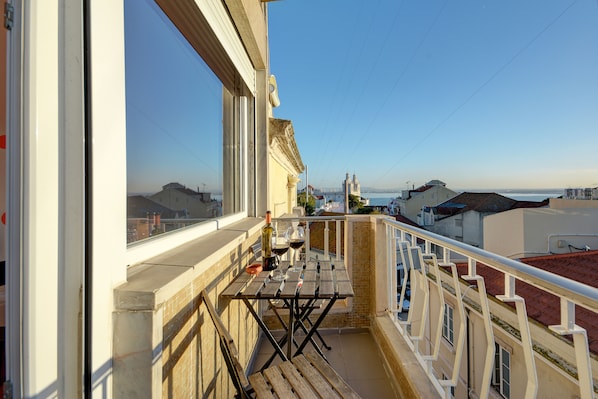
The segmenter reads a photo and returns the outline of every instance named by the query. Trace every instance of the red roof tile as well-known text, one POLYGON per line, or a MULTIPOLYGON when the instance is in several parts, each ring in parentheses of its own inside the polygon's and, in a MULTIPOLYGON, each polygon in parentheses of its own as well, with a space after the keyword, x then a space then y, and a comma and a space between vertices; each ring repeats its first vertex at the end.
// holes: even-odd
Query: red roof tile
MULTIPOLYGON (((520 260, 527 264, 558 275, 598 288, 598 251, 587 251, 574 253, 524 258, 520 260)), ((558 297, 521 281, 516 281, 515 293, 525 299, 527 312, 529 317, 546 326, 560 324, 560 302, 558 297)), ((576 323, 587 330, 590 351, 598 354, 598 315, 578 305, 575 311, 576 323)), ((479 262, 476 269, 478 274, 483 276, 488 294, 495 296, 504 294, 504 275, 500 272, 479 262)), ((458 268, 463 271, 459 274, 467 274, 467 264, 459 264, 458 268)), ((570 340, 570 335, 565 337, 570 340)))

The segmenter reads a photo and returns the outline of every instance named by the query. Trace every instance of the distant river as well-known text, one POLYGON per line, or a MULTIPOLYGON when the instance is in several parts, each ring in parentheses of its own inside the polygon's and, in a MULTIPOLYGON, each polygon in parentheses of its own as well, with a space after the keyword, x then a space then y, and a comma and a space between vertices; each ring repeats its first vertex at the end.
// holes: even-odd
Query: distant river
POLYGON ((370 206, 386 206, 391 200, 400 196, 400 193, 372 193, 362 192, 361 195, 362 197, 370 199, 370 206))
MULTIPOLYGON (((547 198, 555 198, 563 195, 563 191, 547 192, 518 192, 514 191, 512 192, 496 192, 499 194, 520 201, 542 201, 547 198)), ((370 205, 375 206, 386 206, 391 200, 400 196, 400 193, 372 193, 364 192, 361 193, 362 197, 370 199, 370 205)))

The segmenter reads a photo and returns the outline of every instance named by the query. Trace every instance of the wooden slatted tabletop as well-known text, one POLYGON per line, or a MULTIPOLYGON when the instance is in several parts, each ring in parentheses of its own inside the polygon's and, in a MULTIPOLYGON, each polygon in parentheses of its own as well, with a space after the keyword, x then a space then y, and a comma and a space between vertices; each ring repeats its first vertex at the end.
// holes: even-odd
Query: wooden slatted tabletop
MULTIPOLYGON (((276 281, 272 277, 280 273, 278 269, 274 271, 263 271, 256 275, 251 275, 245 272, 241 273, 226 287, 220 296, 232 299, 284 299, 292 298, 309 299, 342 299, 355 296, 346 268, 342 265, 336 265, 330 261, 308 261, 302 273, 287 270, 287 279, 283 281, 276 281)), ((290 264, 284 260, 280 265, 286 270, 290 264)))

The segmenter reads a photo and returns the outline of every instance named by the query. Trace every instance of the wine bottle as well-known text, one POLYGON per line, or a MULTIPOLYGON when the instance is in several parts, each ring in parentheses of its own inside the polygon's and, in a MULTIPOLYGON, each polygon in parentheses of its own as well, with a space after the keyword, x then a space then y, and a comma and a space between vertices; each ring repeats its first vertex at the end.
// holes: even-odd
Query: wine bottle
POLYGON ((269 271, 274 269, 275 267, 274 257, 272 253, 272 240, 273 232, 271 212, 267 210, 266 215, 266 225, 262 229, 261 239, 262 249, 263 270, 269 271))

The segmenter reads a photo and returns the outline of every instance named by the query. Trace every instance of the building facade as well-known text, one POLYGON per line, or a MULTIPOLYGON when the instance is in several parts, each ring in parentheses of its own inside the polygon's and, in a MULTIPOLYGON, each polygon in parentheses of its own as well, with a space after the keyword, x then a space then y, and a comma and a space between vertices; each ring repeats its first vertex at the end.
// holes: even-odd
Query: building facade
POLYGON ((425 207, 433 207, 459 194, 447 188, 445 183, 438 180, 433 180, 415 189, 403 191, 402 195, 400 199, 395 200, 396 205, 399 214, 415 222, 417 221, 422 208, 425 207))
POLYGON ((560 254, 594 249, 598 249, 598 208, 565 208, 561 209, 545 208, 529 209, 523 208, 485 217, 483 226, 484 232, 484 249, 511 258, 516 258, 554 254, 560 254), (507 230, 510 234, 504 234, 507 230))
POLYGON ((272 212, 274 218, 293 213, 293 208, 297 206, 297 186, 300 181, 299 176, 305 169, 294 138, 294 129, 291 121, 273 118, 270 118, 269 125, 270 138, 269 149, 269 187, 271 187, 271 194, 269 198, 269 208, 272 212))

